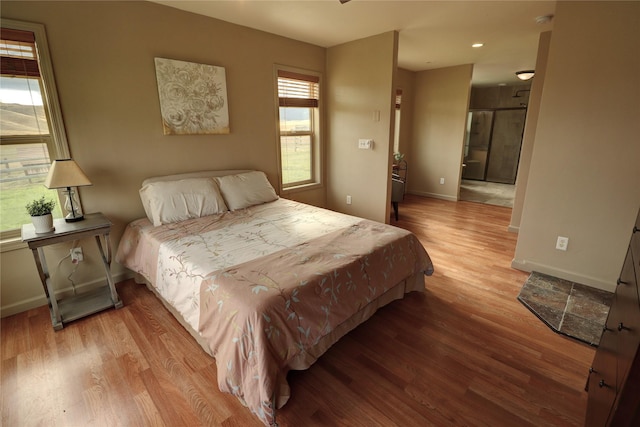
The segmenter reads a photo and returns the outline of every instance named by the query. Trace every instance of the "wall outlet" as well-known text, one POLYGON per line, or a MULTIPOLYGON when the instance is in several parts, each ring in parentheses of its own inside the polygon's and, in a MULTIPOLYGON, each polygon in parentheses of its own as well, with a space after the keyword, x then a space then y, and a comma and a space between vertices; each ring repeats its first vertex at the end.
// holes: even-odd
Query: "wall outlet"
POLYGON ((439 182, 442 186, 445 182, 445 178, 443 177, 441 177, 439 181, 439 182))
POLYGON ((568 237, 558 236, 557 239, 556 248, 557 250, 566 251, 568 247, 569 238, 568 237))
POLYGON ((346 203, 349 205, 353 204, 352 203, 352 197, 349 195, 347 195, 346 198, 346 203))
POLYGON ((84 260, 83 255, 82 248, 80 247, 75 247, 77 248, 72 248, 70 252, 71 259, 71 263, 76 264, 80 262, 84 260))

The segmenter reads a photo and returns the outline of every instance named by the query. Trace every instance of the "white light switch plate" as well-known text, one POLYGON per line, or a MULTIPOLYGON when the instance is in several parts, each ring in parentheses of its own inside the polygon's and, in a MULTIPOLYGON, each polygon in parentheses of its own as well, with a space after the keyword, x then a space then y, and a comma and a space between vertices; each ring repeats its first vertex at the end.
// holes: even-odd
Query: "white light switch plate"
POLYGON ((373 147, 373 142, 375 142, 371 139, 359 139, 358 144, 358 148, 361 149, 372 149, 373 147))

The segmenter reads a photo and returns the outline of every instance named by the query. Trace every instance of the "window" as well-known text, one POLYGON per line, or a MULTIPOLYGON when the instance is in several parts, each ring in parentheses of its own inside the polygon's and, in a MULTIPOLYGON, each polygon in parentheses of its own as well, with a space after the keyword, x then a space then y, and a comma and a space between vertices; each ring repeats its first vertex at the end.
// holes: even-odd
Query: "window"
POLYGON ((55 87, 43 25, 2 19, 0 42, 0 239, 3 243, 12 239, 17 240, 20 234, 20 226, 30 221, 25 205, 30 201, 41 196, 56 199, 57 206, 54 216, 61 217, 60 199, 56 193, 45 188, 43 184, 53 158, 69 158, 69 153, 55 87))
POLYGON ((400 152, 400 127, 401 111, 402 93, 402 89, 397 89, 395 99, 395 117, 394 140, 394 154, 400 152))
POLYGON ((282 69, 277 69, 278 102, 279 145, 281 176, 281 187, 284 189, 319 183, 320 157, 319 125, 320 119, 319 114, 319 76, 306 74, 282 69))

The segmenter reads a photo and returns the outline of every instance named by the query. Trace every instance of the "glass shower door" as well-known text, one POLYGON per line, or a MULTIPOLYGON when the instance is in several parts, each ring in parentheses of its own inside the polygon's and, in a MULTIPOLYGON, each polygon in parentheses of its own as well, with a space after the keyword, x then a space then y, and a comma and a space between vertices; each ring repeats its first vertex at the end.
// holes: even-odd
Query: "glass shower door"
POLYGON ((487 163, 486 174, 486 181, 500 183, 513 184, 515 183, 521 148, 522 138, 526 115, 526 109, 511 109, 507 110, 499 110, 495 111, 494 123, 491 135, 490 151, 487 163))
POLYGON ((494 110, 477 110, 469 112, 467 136, 466 138, 463 162, 464 166, 462 175, 462 179, 484 180, 486 175, 487 159, 491 138, 494 110))

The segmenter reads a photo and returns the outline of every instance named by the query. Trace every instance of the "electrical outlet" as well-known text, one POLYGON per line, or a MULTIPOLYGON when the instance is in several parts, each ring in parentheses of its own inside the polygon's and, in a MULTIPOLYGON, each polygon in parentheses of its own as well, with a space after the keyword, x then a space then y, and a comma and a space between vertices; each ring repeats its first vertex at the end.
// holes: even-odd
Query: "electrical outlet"
POLYGON ((445 182, 445 178, 443 177, 441 177, 439 181, 439 182, 442 186, 445 182))
POLYGON ((349 195, 347 195, 346 198, 346 203, 349 205, 353 204, 352 203, 352 197, 349 195))
POLYGON ((568 247, 569 238, 568 237, 558 236, 557 239, 556 248, 557 250, 566 251, 568 247))
POLYGON ((71 258, 71 263, 76 264, 84 260, 83 255, 82 248, 80 247, 75 247, 77 248, 72 248, 70 252, 71 258))

